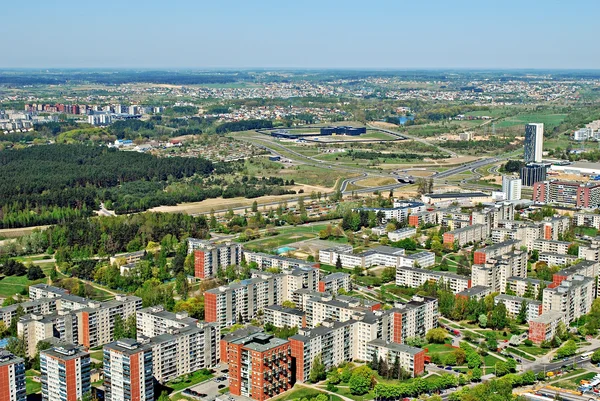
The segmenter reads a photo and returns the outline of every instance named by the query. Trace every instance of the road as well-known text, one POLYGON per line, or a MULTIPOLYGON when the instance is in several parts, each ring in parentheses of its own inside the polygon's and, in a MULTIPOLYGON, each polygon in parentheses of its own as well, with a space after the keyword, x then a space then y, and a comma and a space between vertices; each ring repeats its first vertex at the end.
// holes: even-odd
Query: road
POLYGON ((400 137, 408 139, 425 144, 429 146, 434 146, 443 152, 449 154, 450 157, 454 158, 459 157, 457 153, 451 150, 438 146, 434 145, 430 142, 424 139, 406 134, 407 133, 402 133, 377 127, 367 124, 367 128, 376 129, 394 136, 400 137))

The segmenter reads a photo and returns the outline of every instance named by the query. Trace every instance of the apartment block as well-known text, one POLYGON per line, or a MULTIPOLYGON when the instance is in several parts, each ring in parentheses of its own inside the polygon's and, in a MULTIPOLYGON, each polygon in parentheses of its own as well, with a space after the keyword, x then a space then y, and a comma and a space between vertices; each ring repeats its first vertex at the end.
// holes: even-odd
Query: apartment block
POLYGON ((422 211, 424 212, 411 213, 408 217, 408 225, 414 227, 419 227, 425 225, 437 225, 441 223, 438 220, 438 214, 433 211, 422 211))
POLYGON ((378 359, 381 358, 387 362, 389 366, 393 366, 397 359, 401 368, 411 373, 413 377, 420 375, 424 372, 424 365, 425 351, 420 348, 389 342, 379 339, 374 339, 368 343, 368 354, 378 359))
POLYGON ((267 306, 280 305, 286 300, 293 300, 293 295, 297 290, 304 289, 317 292, 319 279, 319 270, 311 268, 295 268, 290 271, 286 271, 280 274, 275 274, 264 272, 253 272, 253 278, 212 289, 205 292, 205 321, 210 322, 216 322, 221 327, 231 326, 241 317, 243 321, 248 321, 256 317, 259 311, 263 311, 267 306))
POLYGON ((7 327, 11 325, 12 319, 16 316, 17 310, 20 306, 25 314, 49 314, 55 312, 57 309, 57 304, 58 298, 39 298, 32 301, 23 302, 19 304, 15 304, 0 308, 0 320, 2 320, 7 327))
POLYGON ((508 314, 511 318, 515 318, 520 312, 523 303, 525 303, 527 308, 526 321, 530 321, 536 319, 542 314, 543 310, 542 302, 536 300, 504 294, 499 294, 494 299, 495 306, 501 303, 505 305, 508 314))
POLYGON ((325 276, 320 279, 318 288, 319 292, 328 292, 334 295, 337 295, 339 290, 342 289, 346 292, 349 292, 351 289, 351 278, 349 273, 336 272, 325 276))
POLYGON ((473 225, 446 232, 443 235, 443 244, 451 246, 455 243, 462 247, 469 243, 474 243, 479 242, 485 239, 489 235, 488 226, 483 224, 473 224, 473 225))
POLYGON ((387 233, 388 239, 393 242, 395 242, 399 241, 403 239, 410 238, 416 235, 417 231, 416 228, 412 227, 405 227, 407 228, 402 228, 397 230, 391 231, 387 233))
POLYGON ((139 263, 146 254, 146 251, 142 250, 143 251, 138 251, 134 252, 117 254, 109 258, 109 262, 111 265, 116 264, 126 265, 131 264, 135 264, 139 263))
POLYGON ((563 312, 555 311, 548 311, 536 318, 529 321, 529 333, 528 338, 538 345, 544 341, 550 341, 555 335, 558 326, 561 322, 568 326, 568 321, 565 314, 563 312))
POLYGON ((283 257, 278 255, 274 255, 256 252, 243 251, 243 259, 249 264, 255 262, 259 270, 264 270, 272 268, 277 268, 287 270, 297 268, 319 268, 319 263, 313 262, 307 262, 299 259, 283 257))
POLYGON ((527 253, 519 250, 517 250, 501 256, 495 259, 491 259, 486 263, 482 265, 478 264, 473 265, 471 271, 471 282, 472 286, 483 286, 490 287, 492 292, 505 292, 509 277, 527 277, 527 253))
POLYGON ((599 275, 600 271, 600 263, 593 261, 588 261, 586 260, 561 270, 553 274, 553 285, 557 286, 561 284, 562 281, 567 280, 572 280, 576 275, 588 277, 595 278, 599 275))
POLYGON ((332 248, 324 249, 319 251, 319 259, 321 263, 335 265, 339 257, 343 267, 348 268, 361 267, 366 268, 379 265, 384 266, 391 266, 395 267, 400 266, 402 262, 402 258, 405 254, 405 250, 401 248, 397 248, 386 246, 381 246, 371 249, 359 254, 354 254, 352 246, 348 245, 341 245, 332 248))
POLYGON ((418 288, 426 282, 439 282, 437 283, 447 285, 455 294, 471 287, 471 278, 468 277, 446 272, 438 272, 424 269, 407 267, 398 267, 396 270, 396 285, 411 288, 418 288))
POLYGON ((571 227, 571 218, 567 216, 557 216, 553 217, 547 217, 541 222, 543 233, 543 238, 549 240, 558 240, 561 235, 566 233, 571 227))
POLYGON ((466 213, 462 212, 460 208, 456 207, 450 208, 443 208, 435 210, 437 222, 447 229, 453 230, 469 226, 472 224, 472 217, 471 213, 466 213))
POLYGON ((161 383, 165 383, 176 378, 192 373, 201 369, 213 367, 219 363, 220 355, 220 328, 214 324, 195 323, 181 328, 170 327, 164 333, 149 339, 142 339, 141 343, 148 344, 152 350, 152 372, 155 380, 161 383))
POLYGON ((541 239, 536 239, 533 244, 533 250, 537 250, 539 252, 557 254, 567 254, 568 249, 571 243, 567 241, 560 241, 541 239))
POLYGON ((37 353, 37 344, 41 341, 78 344, 78 327, 77 329, 78 320, 76 315, 67 311, 59 311, 51 314, 43 315, 31 314, 22 316, 17 325, 17 333, 19 337, 23 339, 26 345, 27 353, 28 357, 34 357, 37 353))
POLYGON ((484 248, 478 248, 474 253, 474 264, 485 264, 488 260, 496 258, 509 253, 515 250, 519 250, 520 246, 520 241, 515 239, 505 241, 488 246, 484 248))
POLYGON ((162 305, 158 305, 141 309, 136 312, 136 329, 138 337, 147 337, 149 338, 161 335, 166 333, 171 329, 178 329, 197 324, 199 320, 192 318, 190 318, 187 312, 181 312, 175 313, 166 311, 162 305))
POLYGON ((297 308, 288 308, 278 305, 273 305, 265 308, 264 311, 264 322, 269 323, 276 327, 306 327, 307 325, 305 312, 297 308))
POLYGON ((306 314, 307 327, 314 327, 322 323, 326 320, 343 321, 350 320, 359 311, 370 311, 379 310, 382 306, 378 302, 346 296, 339 295, 334 298, 329 293, 315 293, 305 298, 305 302, 301 305, 306 314))
POLYGON ((595 278, 586 277, 575 274, 571 280, 564 280, 557 286, 553 283, 543 290, 543 312, 544 314, 550 311, 556 311, 564 313, 566 322, 569 323, 590 312, 593 300, 596 298, 596 287, 595 278))
POLYGON ((427 251, 423 251, 412 254, 403 256, 401 260, 401 266, 408 267, 415 267, 426 268, 435 265, 435 253, 427 251))
POLYGON ((573 223, 575 226, 592 227, 600 230, 600 214, 594 213, 575 212, 573 219, 573 223))
POLYGON ((391 310, 393 314, 393 324, 391 340, 385 336, 377 336, 379 338, 401 344, 405 342, 407 338, 424 338, 427 332, 432 329, 438 327, 439 307, 437 299, 432 297, 428 297, 414 296, 408 303, 396 303, 391 310))
POLYGON ((539 261, 546 262, 550 267, 555 266, 564 266, 575 262, 578 258, 578 256, 565 254, 559 254, 543 252, 539 254, 539 261))
POLYGON ((91 392, 90 369, 90 354, 81 347, 71 344, 57 346, 40 352, 40 366, 42 389, 42 400, 47 401, 61 400, 72 401, 80 400, 91 392))
POLYGON ((594 208, 600 206, 600 184, 593 182, 583 183, 572 181, 542 181, 534 184, 534 191, 533 202, 555 203, 585 208, 594 208))
POLYGON ((211 241, 188 238, 188 254, 194 254, 195 277, 203 279, 208 278, 215 277, 219 269, 223 269, 231 265, 239 265, 242 259, 242 248, 240 244, 234 243, 230 243, 218 244, 211 241))
POLYGON ((492 293, 492 288, 487 286, 476 285, 467 289, 455 294, 455 298, 462 298, 468 300, 472 299, 478 301, 484 298, 488 295, 492 293))
POLYGON ((8 351, 2 349, 0 352, 0 399, 4 401, 27 401, 26 388, 25 368, 24 359, 17 357, 8 351))
POLYGON ((472 213, 472 224, 483 224, 487 226, 488 232, 492 229, 498 227, 499 221, 510 220, 514 220, 514 204, 510 202, 499 202, 489 206, 479 209, 475 209, 472 213))
POLYGON ((133 296, 129 296, 117 295, 115 300, 100 303, 95 307, 89 307, 75 311, 78 318, 77 329, 78 327, 78 338, 81 344, 89 348, 100 346, 113 341, 114 327, 114 319, 117 314, 125 321, 130 316, 135 315, 137 310, 141 308, 142 302, 141 298, 133 296))
POLYGON ((292 372, 292 349, 289 340, 280 339, 262 332, 249 334, 243 330, 238 336, 236 332, 227 338, 225 344, 227 360, 229 371, 229 387, 232 395, 243 396, 259 401, 264 401, 290 389, 295 381, 292 372))
POLYGON ((142 344, 130 339, 122 339, 103 346, 103 358, 105 401, 129 401, 154 400, 153 357, 152 348, 150 344, 142 344))
POLYGON ((492 229, 491 234, 492 240, 495 244, 509 240, 520 240, 520 246, 526 246, 529 252, 533 249, 533 241, 543 237, 543 226, 539 223, 528 222, 509 220, 503 220, 498 222, 498 227, 492 229))
POLYGON ((29 296, 30 300, 34 300, 42 298, 52 298, 59 297, 70 293, 67 290, 45 284, 36 284, 29 287, 29 296))
POLYGON ((533 297, 537 297, 540 290, 546 287, 551 283, 546 281, 532 278, 528 277, 508 277, 507 283, 511 291, 518 296, 522 297, 526 295, 529 291, 533 297))
POLYGON ((377 214, 381 213, 383 216, 383 220, 387 222, 388 221, 395 220, 399 222, 404 222, 408 220, 408 216, 413 213, 417 213, 425 211, 426 207, 423 203, 419 202, 410 202, 399 200, 395 200, 394 203, 393 208, 360 208, 353 210, 359 212, 363 211, 366 212, 372 212, 377 214))

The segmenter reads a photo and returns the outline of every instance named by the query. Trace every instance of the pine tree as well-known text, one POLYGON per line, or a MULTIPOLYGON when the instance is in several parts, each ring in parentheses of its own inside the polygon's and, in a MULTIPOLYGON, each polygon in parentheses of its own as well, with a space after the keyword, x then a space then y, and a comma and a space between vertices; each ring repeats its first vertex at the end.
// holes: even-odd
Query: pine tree
POLYGON ((343 268, 341 260, 340 255, 338 255, 335 266, 337 270, 338 269, 342 269, 343 268))

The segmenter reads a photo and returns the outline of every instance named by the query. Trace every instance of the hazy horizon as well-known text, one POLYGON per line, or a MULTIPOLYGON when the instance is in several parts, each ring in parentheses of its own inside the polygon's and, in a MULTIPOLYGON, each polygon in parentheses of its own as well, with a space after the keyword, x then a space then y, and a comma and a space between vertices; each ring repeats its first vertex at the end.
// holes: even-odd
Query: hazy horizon
POLYGON ((525 2, 510 0, 495 4, 470 0, 448 2, 437 0, 405 4, 395 1, 381 1, 369 5, 355 0, 320 2, 312 0, 290 4, 266 0, 259 3, 234 0, 211 3, 181 0, 169 5, 153 0, 141 4, 106 0, 100 5, 87 3, 63 4, 35 1, 27 8, 12 2, 3 6, 4 16, 0 32, 5 39, 5 54, 11 55, 0 61, 1 69, 138 69, 327 70, 595 70, 600 68, 600 54, 590 45, 596 36, 596 17, 600 10, 600 3, 584 0, 565 5, 536 0, 525 2))

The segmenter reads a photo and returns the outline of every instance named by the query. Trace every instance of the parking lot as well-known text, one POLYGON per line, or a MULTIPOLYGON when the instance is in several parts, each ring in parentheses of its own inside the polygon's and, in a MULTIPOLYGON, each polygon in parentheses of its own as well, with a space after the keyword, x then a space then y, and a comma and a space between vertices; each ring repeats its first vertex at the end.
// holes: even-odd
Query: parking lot
POLYGON ((229 399, 229 395, 222 395, 219 391, 229 386, 227 378, 227 367, 226 365, 220 366, 215 369, 215 377, 209 381, 192 387, 182 392, 185 396, 201 400, 210 401, 214 400, 219 396, 223 399, 229 399))

